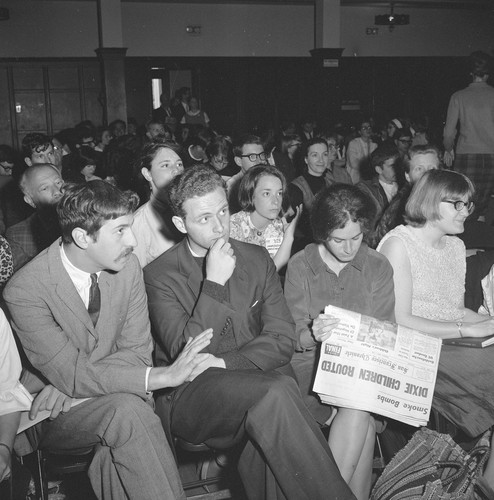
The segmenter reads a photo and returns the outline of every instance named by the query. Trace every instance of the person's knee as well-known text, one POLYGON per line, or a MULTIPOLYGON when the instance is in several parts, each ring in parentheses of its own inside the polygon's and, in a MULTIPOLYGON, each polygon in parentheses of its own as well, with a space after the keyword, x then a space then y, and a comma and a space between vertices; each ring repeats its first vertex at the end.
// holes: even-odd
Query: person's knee
POLYGON ((343 421, 350 427, 362 430, 363 429, 375 430, 375 421, 371 414, 365 411, 357 410, 346 408, 339 408, 338 411, 337 418, 342 421, 343 421))
POLYGON ((106 396, 107 400, 106 403, 109 411, 113 412, 116 417, 121 414, 126 415, 130 413, 135 413, 148 412, 148 410, 153 411, 151 407, 143 400, 137 396, 132 394, 119 393, 106 396))
POLYGON ((279 401, 283 402, 292 398, 293 396, 300 397, 300 392, 296 381, 291 377, 276 373, 272 373, 273 376, 263 384, 261 386, 264 391, 264 398, 274 401, 279 401))
POLYGON ((154 425, 161 427, 159 419, 150 406, 143 400, 137 396, 130 394, 114 394, 107 397, 106 406, 107 404, 104 421, 104 438, 116 444, 116 441, 124 441, 128 439, 140 429, 150 428, 154 425))

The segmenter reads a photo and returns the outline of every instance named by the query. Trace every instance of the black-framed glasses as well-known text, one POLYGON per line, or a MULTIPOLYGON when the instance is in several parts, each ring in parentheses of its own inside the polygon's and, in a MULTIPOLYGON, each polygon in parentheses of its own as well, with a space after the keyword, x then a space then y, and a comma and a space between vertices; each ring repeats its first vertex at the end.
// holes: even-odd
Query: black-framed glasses
POLYGON ((461 200, 453 201, 455 200, 441 200, 444 202, 452 204, 454 206, 455 210, 459 212, 463 210, 465 207, 470 214, 474 209, 475 205, 476 204, 472 201, 465 202, 461 200))
POLYGON ((264 161, 268 160, 267 159, 267 154, 264 152, 260 153, 253 153, 245 155, 240 155, 241 158, 248 157, 251 162, 255 162, 259 160, 264 161))

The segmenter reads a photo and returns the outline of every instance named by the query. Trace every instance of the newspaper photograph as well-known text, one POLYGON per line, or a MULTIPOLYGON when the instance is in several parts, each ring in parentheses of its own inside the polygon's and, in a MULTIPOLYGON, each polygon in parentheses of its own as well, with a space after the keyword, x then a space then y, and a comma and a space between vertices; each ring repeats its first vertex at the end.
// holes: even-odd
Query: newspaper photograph
POLYGON ((336 406, 363 410, 392 418, 417 427, 426 425, 429 419, 437 373, 442 340, 408 328, 333 306, 327 306, 324 313, 340 319, 339 323, 328 339, 321 344, 320 356, 313 389, 319 396, 322 402, 336 406))

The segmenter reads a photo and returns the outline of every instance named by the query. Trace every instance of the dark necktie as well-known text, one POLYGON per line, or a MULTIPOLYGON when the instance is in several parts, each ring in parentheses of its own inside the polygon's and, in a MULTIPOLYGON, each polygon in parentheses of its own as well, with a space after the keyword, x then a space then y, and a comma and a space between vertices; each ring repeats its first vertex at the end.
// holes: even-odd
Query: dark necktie
POLYGON ((101 302, 100 291, 98 284, 98 278, 96 272, 90 275, 91 280, 91 284, 89 293, 89 297, 88 312, 90 316, 94 326, 95 326, 98 320, 99 315, 100 311, 100 306, 101 302))

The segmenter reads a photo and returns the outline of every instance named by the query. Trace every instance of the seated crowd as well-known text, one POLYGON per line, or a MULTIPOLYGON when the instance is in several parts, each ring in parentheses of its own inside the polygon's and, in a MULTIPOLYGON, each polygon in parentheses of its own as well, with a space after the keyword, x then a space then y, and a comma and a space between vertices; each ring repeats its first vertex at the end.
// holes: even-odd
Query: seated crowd
MULTIPOLYGON (((88 475, 97 499, 185 499, 175 457, 174 438, 223 450, 238 449, 236 464, 247 499, 369 499, 376 436, 388 423, 380 415, 322 404, 311 390, 320 344, 329 337, 339 321, 323 312, 328 303, 445 338, 494 334, 494 320, 465 307, 466 248, 491 248, 491 229, 474 210, 475 187, 466 175, 442 167, 442 151, 431 143, 425 126, 416 134, 410 121, 394 118, 382 130, 366 117, 353 131, 338 124, 331 130, 318 132, 313 119, 303 119, 298 133, 293 123, 284 123, 278 134, 219 136, 210 128, 210 119, 186 89, 173 103, 165 96, 145 127, 119 120, 98 129, 89 121, 50 137, 35 132, 22 141, 22 157, 8 146, 0 146, 0 287, 3 291, 4 313, 0 312, 0 483, 18 466, 13 449, 21 411, 50 411, 50 418, 39 424, 39 448, 65 452, 94 449, 88 475), (25 366, 21 368, 15 334, 25 366)), ((473 439, 494 424, 494 410, 481 402, 494 391, 483 381, 472 391, 473 368, 492 372, 487 356, 462 376, 454 388, 437 387, 437 411, 473 439), (461 395, 465 411, 460 416, 450 394, 461 395), (468 410, 480 407, 473 423, 468 410)), ((494 495, 494 460, 487 461, 483 488, 494 495)), ((444 363, 454 376, 456 359, 444 363)))

